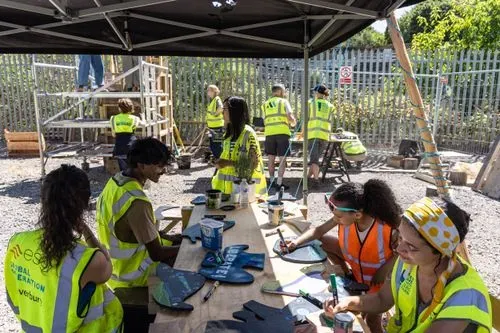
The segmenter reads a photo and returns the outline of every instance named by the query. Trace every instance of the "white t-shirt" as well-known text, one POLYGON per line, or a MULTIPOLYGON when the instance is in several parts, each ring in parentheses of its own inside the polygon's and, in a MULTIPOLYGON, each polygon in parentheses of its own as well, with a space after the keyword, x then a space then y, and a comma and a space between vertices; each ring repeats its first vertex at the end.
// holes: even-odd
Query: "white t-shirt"
POLYGON ((292 109, 290 104, 288 100, 284 99, 285 105, 285 110, 287 114, 292 114, 292 109))
POLYGON ((366 238, 368 233, 371 229, 373 224, 374 224, 375 220, 374 218, 373 220, 369 226, 363 231, 361 231, 359 230, 357 224, 356 226, 356 230, 358 234, 359 238, 362 244, 364 242, 366 238))

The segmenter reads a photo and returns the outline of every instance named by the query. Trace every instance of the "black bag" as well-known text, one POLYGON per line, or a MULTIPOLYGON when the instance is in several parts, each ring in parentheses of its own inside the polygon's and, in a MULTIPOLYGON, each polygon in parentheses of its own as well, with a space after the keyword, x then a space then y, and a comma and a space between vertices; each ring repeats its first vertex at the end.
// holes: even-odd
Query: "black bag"
POLYGON ((409 157, 418 157, 419 153, 420 153, 419 144, 417 141, 403 139, 405 140, 401 140, 399 147, 398 155, 402 155, 406 158, 409 157))

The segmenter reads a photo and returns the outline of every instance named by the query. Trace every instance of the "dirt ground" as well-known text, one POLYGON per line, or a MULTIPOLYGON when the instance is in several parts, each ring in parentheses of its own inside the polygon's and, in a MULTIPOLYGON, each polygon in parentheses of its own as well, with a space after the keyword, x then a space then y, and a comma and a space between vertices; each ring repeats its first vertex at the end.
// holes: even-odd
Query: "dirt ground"
MULTIPOLYGON (((40 185, 39 160, 35 158, 31 159, 14 159, 0 158, 0 256, 2 260, 0 271, 0 312, 0 332, 18 332, 20 327, 6 301, 3 274, 3 261, 9 238, 16 232, 35 228, 38 213, 40 185)), ((500 202, 496 201, 474 192, 469 187, 455 187, 453 190, 456 203, 471 213, 473 218, 467 238, 468 246, 474 264, 493 294, 500 297, 500 278, 497 273, 500 250, 500 202)), ((154 205, 187 205, 194 196, 204 193, 210 185, 210 180, 215 170, 200 162, 194 162, 190 170, 176 170, 175 174, 163 176, 158 184, 152 184, 149 193, 154 205)), ((387 181, 393 189, 402 207, 406 207, 416 200, 424 196, 428 183, 412 178, 410 174, 363 172, 352 176, 353 181, 364 182, 371 178, 377 178, 387 181)), ((334 186, 330 180, 311 192, 308 197, 309 219, 317 224, 329 218, 330 213, 324 203, 323 194, 333 190, 334 186)), ((89 172, 93 197, 98 196, 109 176, 105 172, 102 164, 93 163, 89 172)), ((302 174, 301 170, 286 173, 287 183, 292 186, 288 193, 294 195, 302 174)), ((64 163, 80 166, 81 160, 69 158, 65 159, 52 159, 48 161, 47 167, 49 171, 64 163)), ((88 223, 94 227, 94 211, 88 214, 88 223)), ((301 199, 301 188, 296 198, 301 199)))

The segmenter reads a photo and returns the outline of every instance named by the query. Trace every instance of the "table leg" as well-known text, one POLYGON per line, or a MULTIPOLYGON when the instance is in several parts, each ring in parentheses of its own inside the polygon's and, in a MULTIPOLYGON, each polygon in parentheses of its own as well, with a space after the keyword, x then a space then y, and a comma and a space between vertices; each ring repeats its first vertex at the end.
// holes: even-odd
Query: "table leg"
POLYGON ((334 143, 330 142, 328 142, 326 149, 324 153, 323 158, 320 165, 320 170, 322 173, 321 183, 325 181, 328 170, 331 166, 331 160, 333 156, 335 148, 334 143))
POLYGON ((334 143, 334 149, 336 154, 339 159, 338 158, 339 169, 341 173, 341 180, 344 175, 347 177, 348 182, 350 182, 350 176, 348 172, 347 163, 342 152, 341 148, 341 144, 337 143, 334 143))

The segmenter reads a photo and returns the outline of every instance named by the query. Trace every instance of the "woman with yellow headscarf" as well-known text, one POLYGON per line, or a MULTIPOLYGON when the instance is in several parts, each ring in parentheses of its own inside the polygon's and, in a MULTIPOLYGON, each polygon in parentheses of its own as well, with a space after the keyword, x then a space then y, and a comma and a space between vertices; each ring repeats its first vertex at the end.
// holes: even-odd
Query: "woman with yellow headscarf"
POLYGON ((492 311, 487 288, 478 273, 455 253, 456 248, 463 240, 468 230, 470 215, 451 202, 445 201, 440 205, 428 198, 423 198, 410 206, 404 213, 400 227, 399 243, 397 249, 399 256, 390 275, 378 293, 344 298, 334 305, 333 300, 326 301, 324 308, 327 316, 332 316, 337 313, 349 310, 373 313, 383 313, 395 305, 396 312, 388 324, 387 332, 490 332, 492 327, 492 311))

